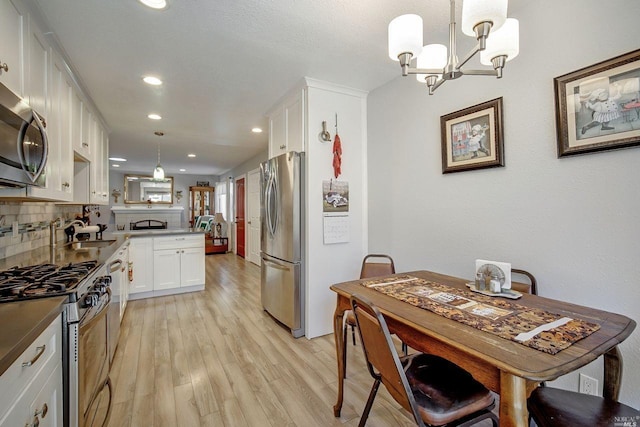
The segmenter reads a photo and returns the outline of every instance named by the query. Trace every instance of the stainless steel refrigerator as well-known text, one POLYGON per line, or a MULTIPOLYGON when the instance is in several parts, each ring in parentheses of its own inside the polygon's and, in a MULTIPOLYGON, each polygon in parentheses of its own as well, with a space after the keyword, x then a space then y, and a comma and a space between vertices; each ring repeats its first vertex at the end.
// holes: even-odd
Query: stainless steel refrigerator
POLYGON ((261 193, 261 300, 263 308, 277 320, 288 327, 295 339, 304 335, 304 284, 303 235, 302 231, 304 222, 304 153, 290 152, 268 160, 260 165, 261 193))

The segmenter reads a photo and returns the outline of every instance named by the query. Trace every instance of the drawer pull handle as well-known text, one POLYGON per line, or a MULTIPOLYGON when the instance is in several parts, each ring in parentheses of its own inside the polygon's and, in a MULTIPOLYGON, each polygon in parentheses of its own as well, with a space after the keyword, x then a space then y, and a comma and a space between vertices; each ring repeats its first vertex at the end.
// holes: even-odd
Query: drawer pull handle
POLYGON ((37 347, 37 353, 35 357, 31 360, 27 362, 22 362, 22 367, 29 367, 36 363, 39 358, 44 354, 46 347, 46 345, 41 346, 37 347))
POLYGON ((42 407, 42 409, 38 410, 36 410, 34 416, 36 417, 42 415, 40 416, 44 419, 46 416, 48 412, 48 406, 45 402, 42 407))
POLYGON ((26 426, 24 427, 38 427, 40 423, 39 420, 38 416, 35 416, 32 423, 24 425, 26 426))
POLYGON ((9 71, 9 67, 8 67, 7 63, 1 63, 0 66, 0 70, 5 70, 3 71, 7 72, 9 71))

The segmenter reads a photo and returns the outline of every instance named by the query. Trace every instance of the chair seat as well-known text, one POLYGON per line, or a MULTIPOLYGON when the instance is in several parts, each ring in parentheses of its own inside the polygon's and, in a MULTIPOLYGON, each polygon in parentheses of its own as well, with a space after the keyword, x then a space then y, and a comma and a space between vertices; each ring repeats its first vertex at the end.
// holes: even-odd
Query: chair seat
POLYGON ((618 402, 600 397, 548 387, 538 387, 530 396, 527 404, 529 412, 539 427, 566 426, 606 426, 613 425, 616 418, 636 421, 640 420, 640 411, 618 402))
POLYGON ((423 420, 428 424, 437 426, 449 423, 480 411, 484 411, 493 405, 494 398, 490 391, 473 378, 471 374, 448 360, 432 355, 419 353, 402 359, 406 375, 423 420))
POLYGON ((344 316, 346 324, 346 325, 353 326, 357 326, 356 319, 354 314, 352 310, 348 310, 344 312, 344 316))

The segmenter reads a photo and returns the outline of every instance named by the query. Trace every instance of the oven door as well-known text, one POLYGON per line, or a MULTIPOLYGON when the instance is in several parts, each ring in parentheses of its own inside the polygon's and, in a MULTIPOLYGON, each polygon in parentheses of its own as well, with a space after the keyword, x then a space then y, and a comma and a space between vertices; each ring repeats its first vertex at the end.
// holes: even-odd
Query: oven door
POLYGON ((108 377, 101 386, 99 391, 92 401, 86 414, 85 415, 84 427, 105 427, 108 423, 110 416, 112 407, 113 391, 110 379, 108 377))
MULTIPOLYGON (((108 352, 108 327, 107 316, 109 304, 111 299, 110 292, 106 292, 100 299, 98 304, 87 311, 80 322, 78 330, 78 412, 79 426, 84 427, 92 424, 87 423, 95 419, 95 405, 97 401, 103 401, 105 388, 111 390, 107 387, 109 367, 108 352)), ((110 404, 111 400, 110 396, 106 401, 110 404)), ((110 411, 104 412, 107 416, 110 411)))

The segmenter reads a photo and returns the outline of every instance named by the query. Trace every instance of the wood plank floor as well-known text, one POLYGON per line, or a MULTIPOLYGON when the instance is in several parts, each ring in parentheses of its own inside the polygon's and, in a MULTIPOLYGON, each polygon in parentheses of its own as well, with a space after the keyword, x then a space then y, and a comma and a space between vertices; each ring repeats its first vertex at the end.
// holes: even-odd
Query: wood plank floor
MULTIPOLYGON (((341 418, 334 418, 332 409, 337 395, 337 370, 333 334, 311 340, 305 338, 295 339, 262 310, 260 302, 260 268, 232 254, 206 256, 206 291, 144 300, 130 301, 122 324, 120 339, 111 373, 114 389, 114 402, 110 423, 110 427, 145 426, 214 426, 218 427, 253 426, 322 426, 356 426, 373 382, 367 371, 360 345, 349 345, 344 405, 341 418)), ((381 387, 366 426, 415 426, 404 410, 381 387)))

